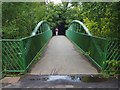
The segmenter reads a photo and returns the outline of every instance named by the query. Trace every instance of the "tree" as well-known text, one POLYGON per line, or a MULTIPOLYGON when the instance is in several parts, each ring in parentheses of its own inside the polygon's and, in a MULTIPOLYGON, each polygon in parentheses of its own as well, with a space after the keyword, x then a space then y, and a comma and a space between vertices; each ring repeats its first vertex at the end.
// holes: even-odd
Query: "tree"
POLYGON ((16 3, 10 2, 8 3, 3 3, 2 8, 2 12, 3 34, 3 38, 19 38, 29 36, 36 25, 39 21, 43 20, 47 20, 51 26, 52 31, 53 30, 57 27, 59 28, 59 34, 65 34, 65 31, 68 27, 72 20, 79 20, 85 23, 88 28, 93 35, 102 37, 111 38, 120 38, 120 34, 119 36, 120 30, 120 23, 119 25, 120 20, 118 16, 120 16, 120 2, 81 2, 62 2, 62 4, 58 4, 56 5, 52 3, 44 4, 46 3, 37 3, 39 2, 34 3, 30 3, 26 2, 22 3, 16 3))
POLYGON ((42 20, 44 20, 45 16, 45 12, 46 8, 44 4, 45 3, 30 3, 26 2, 28 3, 24 2, 25 3, 17 2, 10 2, 8 3, 3 3, 2 8, 2 12, 3 12, 2 14, 3 18, 2 16, 3 30, 3 38, 20 38, 25 37, 30 35, 38 22, 42 20))
POLYGON ((120 26, 118 23, 119 23, 118 15, 120 11, 119 7, 120 9, 119 3, 113 2, 114 3, 109 2, 111 3, 106 2, 102 3, 98 2, 93 2, 89 3, 82 3, 84 13, 83 11, 83 13, 84 21, 87 26, 93 34, 94 35, 104 37, 120 38, 119 37, 118 31, 120 31, 118 27, 120 26))

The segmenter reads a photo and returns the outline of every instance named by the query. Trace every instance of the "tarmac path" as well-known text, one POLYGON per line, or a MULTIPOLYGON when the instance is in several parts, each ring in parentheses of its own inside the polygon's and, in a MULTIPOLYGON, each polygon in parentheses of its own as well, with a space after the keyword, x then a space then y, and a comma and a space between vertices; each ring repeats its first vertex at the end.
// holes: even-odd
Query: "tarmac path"
POLYGON ((95 67, 92 66, 88 61, 86 57, 79 52, 77 50, 74 46, 69 39, 64 36, 54 36, 50 41, 42 57, 32 68, 30 72, 30 74, 36 75, 40 75, 57 74, 98 74, 98 73, 95 67))

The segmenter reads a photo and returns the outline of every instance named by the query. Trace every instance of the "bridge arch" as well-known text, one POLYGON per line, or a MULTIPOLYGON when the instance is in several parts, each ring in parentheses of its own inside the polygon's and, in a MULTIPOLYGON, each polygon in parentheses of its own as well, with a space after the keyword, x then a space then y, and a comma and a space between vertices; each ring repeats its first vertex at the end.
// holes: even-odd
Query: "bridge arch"
POLYGON ((32 36, 33 36, 37 34, 42 33, 46 31, 50 30, 50 26, 48 25, 47 21, 43 20, 44 21, 40 21, 36 26, 31 35, 32 36))
POLYGON ((89 30, 81 21, 77 20, 73 20, 70 24, 68 30, 70 30, 76 32, 87 34, 91 36, 92 36, 92 35, 89 30))

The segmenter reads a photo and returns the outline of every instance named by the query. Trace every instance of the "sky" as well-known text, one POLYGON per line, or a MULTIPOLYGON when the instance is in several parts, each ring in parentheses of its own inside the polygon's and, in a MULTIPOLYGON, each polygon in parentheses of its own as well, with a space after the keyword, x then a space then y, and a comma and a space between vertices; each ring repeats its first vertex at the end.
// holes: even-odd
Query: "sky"
POLYGON ((55 3, 53 4, 57 4, 61 3, 61 0, 49 0, 55 3))

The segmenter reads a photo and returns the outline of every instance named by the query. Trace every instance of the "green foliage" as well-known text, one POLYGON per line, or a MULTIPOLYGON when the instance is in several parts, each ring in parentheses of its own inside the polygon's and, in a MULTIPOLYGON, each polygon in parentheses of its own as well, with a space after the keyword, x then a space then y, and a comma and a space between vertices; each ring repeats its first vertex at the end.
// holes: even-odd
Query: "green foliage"
POLYGON ((82 4, 83 8, 83 11, 85 12, 82 13, 84 18, 83 18, 85 23, 90 30, 93 34, 94 35, 98 36, 105 37, 120 38, 120 34, 119 36, 120 31, 118 27, 120 27, 120 23, 119 25, 120 19, 119 21, 118 15, 120 11, 120 7, 119 3, 120 5, 119 1, 118 3, 114 2, 113 3, 109 2, 110 3, 106 2, 103 3, 99 2, 92 2, 90 3, 84 3, 82 4))
MULTIPOLYGON (((90 3, 86 2, 81 3, 77 2, 67 3, 69 2, 64 2, 61 4, 54 5, 53 3, 46 4, 41 2, 42 3, 34 2, 30 3, 26 2, 9 2, 5 3, 6 2, 2 3, 2 34, 3 34, 2 38, 9 39, 7 38, 11 39, 22 38, 30 35, 38 22, 42 20, 47 20, 53 29, 58 26, 62 23, 64 22, 65 26, 64 29, 67 29, 68 25, 74 20, 79 20, 83 22, 88 28, 93 35, 102 37, 111 38, 119 38, 120 40, 120 17, 117 16, 120 16, 120 2, 88 2, 90 3)), ((120 61, 112 60, 104 62, 107 63, 110 68, 109 69, 106 73, 115 74, 116 72, 115 73, 117 67, 120 67, 120 61), (113 71, 114 72, 109 72, 109 71, 113 71)), ((89 54, 90 54, 90 52, 86 53, 89 54)))
POLYGON ((120 16, 120 2, 88 2, 82 2, 84 3, 74 2, 70 3, 68 2, 64 2, 61 4, 54 5, 53 3, 46 4, 44 3, 37 3, 39 2, 33 3, 34 2, 30 3, 26 2, 22 3, 18 2, 10 2, 8 3, 3 3, 2 8, 2 14, 3 32, 3 38, 19 38, 27 36, 29 36, 33 30, 35 26, 39 21, 43 20, 47 20, 53 29, 58 26, 62 23, 64 22, 65 26, 64 30, 65 28, 66 30, 69 24, 70 24, 72 20, 79 20, 85 23, 88 28, 92 34, 97 36, 109 38, 120 38, 120 34, 119 36, 120 30, 120 23, 119 25, 120 20, 118 16, 120 16))
POLYGON ((24 3, 26 2, 22 3, 18 2, 14 3, 15 2, 11 2, 7 3, 3 3, 2 8, 2 14, 3 18, 2 16, 3 32, 3 38, 21 38, 27 36, 29 36, 33 30, 35 26, 39 21, 43 20, 45 16, 45 12, 46 8, 44 4, 40 3, 24 3))
POLYGON ((120 61, 120 60, 108 60, 104 63, 107 65, 107 70, 106 68, 105 73, 110 75, 114 75, 119 73, 120 61))

